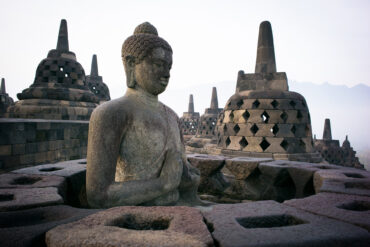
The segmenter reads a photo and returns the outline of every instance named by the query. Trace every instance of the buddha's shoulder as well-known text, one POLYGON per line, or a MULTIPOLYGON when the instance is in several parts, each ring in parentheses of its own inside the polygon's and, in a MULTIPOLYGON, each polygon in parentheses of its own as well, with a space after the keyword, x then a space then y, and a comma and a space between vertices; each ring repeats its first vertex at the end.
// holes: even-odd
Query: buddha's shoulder
POLYGON ((167 113, 170 117, 175 119, 178 120, 179 118, 175 111, 173 110, 169 107, 161 102, 159 103, 163 106, 167 113))
POLYGON ((120 97, 120 98, 105 102, 94 109, 94 110, 91 117, 93 119, 103 119, 108 120, 112 118, 123 117, 128 115, 133 109, 133 103, 129 101, 126 97, 120 97))

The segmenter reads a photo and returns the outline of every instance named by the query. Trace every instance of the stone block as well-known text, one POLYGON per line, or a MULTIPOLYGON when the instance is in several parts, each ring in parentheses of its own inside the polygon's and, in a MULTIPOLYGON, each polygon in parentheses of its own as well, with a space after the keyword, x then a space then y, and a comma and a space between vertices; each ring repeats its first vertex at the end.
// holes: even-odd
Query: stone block
POLYGON ((38 164, 45 163, 47 160, 47 152, 41 152, 39 153, 35 153, 35 163, 38 164))
POLYGON ((257 126, 259 129, 257 133, 256 132, 255 136, 268 137, 272 137, 275 135, 271 132, 271 128, 275 125, 273 124, 257 124, 257 126))
POLYGON ((333 193, 326 193, 322 193, 301 199, 294 199, 284 202, 285 204, 313 213, 317 215, 322 215, 331 218, 357 225, 366 229, 370 232, 370 197, 353 195, 333 193))
POLYGON ((192 154, 187 156, 187 158, 191 164, 199 170, 201 175, 200 179, 200 183, 198 189, 199 192, 204 193, 217 194, 221 194, 229 185, 228 181, 224 176, 221 171, 225 164, 225 157, 221 156, 214 156, 202 154, 192 154))
POLYGON ((82 200, 84 201, 85 192, 86 172, 86 159, 81 159, 77 160, 71 160, 63 162, 52 164, 41 165, 19 169, 11 172, 13 173, 20 174, 29 174, 49 176, 61 176, 66 178, 67 184, 67 196, 66 200, 69 205, 76 206, 80 205, 82 200))
POLYGON ((67 246, 198 246, 213 246, 213 240, 204 223, 201 213, 196 208, 182 207, 115 207, 89 216, 79 221, 59 226, 51 230, 46 233, 46 243, 48 247, 67 246))
POLYGON ((295 194, 294 198, 299 198, 311 195, 315 193, 314 189, 313 180, 313 175, 319 168, 314 166, 315 164, 303 162, 278 160, 274 161, 260 164, 260 169, 263 174, 271 174, 269 176, 277 179, 278 171, 284 170, 288 173, 281 172, 280 175, 284 174, 289 176, 287 177, 280 177, 281 181, 278 180, 274 181, 275 185, 286 185, 285 187, 290 183, 286 183, 291 179, 293 183, 295 194))
POLYGON ((12 145, 0 145, 0 156, 8 156, 12 154, 12 145))
POLYGON ((370 172, 357 169, 353 168, 343 168, 341 169, 329 169, 321 170, 317 171, 314 175, 314 185, 316 193, 323 192, 331 192, 349 194, 357 195, 370 196, 370 172))
POLYGON ((263 152, 262 147, 261 149, 260 144, 262 141, 263 140, 262 137, 247 137, 246 139, 248 143, 248 144, 243 150, 243 151, 250 152, 256 152, 258 153, 263 152))
POLYGON ((27 143, 25 146, 26 153, 37 153, 38 151, 38 143, 27 143))
POLYGON ((15 144, 13 145, 12 146, 12 155, 21 155, 25 154, 26 151, 24 150, 26 150, 25 147, 27 145, 23 144, 15 144))
POLYGON ((370 242, 370 235, 365 229, 343 222, 316 215, 285 205, 272 201, 255 202, 227 205, 228 204, 214 206, 210 211, 202 212, 207 224, 216 242, 221 246, 322 246, 367 246, 370 242))
POLYGON ((236 157, 238 158, 227 159, 226 162, 226 167, 235 177, 235 179, 242 180, 246 179, 254 170, 258 167, 259 163, 263 162, 272 161, 272 159, 266 158, 261 158, 241 157, 236 157))
POLYGON ((22 165, 30 165, 35 163, 35 154, 27 154, 19 156, 19 163, 22 165))
POLYGON ((37 129, 40 130, 49 130, 51 127, 50 128, 51 124, 50 122, 38 122, 37 125, 37 129))
POLYGON ((20 156, 4 156, 6 157, 1 157, 2 162, 3 166, 3 169, 5 169, 9 170, 13 168, 18 164, 19 164, 20 158, 20 156))
POLYGON ((39 175, 54 176, 70 177, 77 173, 85 172, 86 170, 86 164, 81 163, 86 161, 86 159, 81 159, 79 160, 71 160, 63 162, 55 163, 56 164, 37 165, 39 166, 28 167, 12 171, 12 173, 31 174, 39 175))
POLYGON ((21 174, 7 173, 5 174, 1 174, 0 177, 0 189, 9 188, 35 188, 54 187, 58 188, 58 191, 62 191, 65 186, 65 179, 64 177, 56 176, 46 176, 26 174, 21 174))
POLYGON ((58 193, 58 189, 54 187, 48 187, 44 188, 24 188, 20 189, 18 188, 0 189, 0 212, 5 211, 10 211, 38 207, 55 205, 59 204, 63 204, 63 199, 58 193))
POLYGON ((64 224, 78 220, 89 215, 90 214, 95 213, 100 210, 92 209, 79 209, 64 205, 59 205, 57 206, 51 206, 8 212, 0 212, 0 242, 2 246, 45 246, 45 233, 49 230, 61 224, 64 224))
POLYGON ((40 152, 47 152, 49 149, 49 143, 47 142, 38 142, 37 145, 37 150, 40 152))

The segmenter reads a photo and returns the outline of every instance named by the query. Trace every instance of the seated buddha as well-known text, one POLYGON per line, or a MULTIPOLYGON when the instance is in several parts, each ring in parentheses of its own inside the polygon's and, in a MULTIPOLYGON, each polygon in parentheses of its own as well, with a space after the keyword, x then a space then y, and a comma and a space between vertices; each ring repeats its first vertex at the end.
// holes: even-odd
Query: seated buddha
POLYGON ((104 208, 127 205, 195 205, 200 203, 197 193, 197 188, 199 184, 199 171, 190 165, 186 158, 184 146, 179 126, 179 119, 175 112, 158 100, 158 95, 165 91, 169 81, 172 62, 172 50, 169 44, 158 35, 156 28, 146 21, 136 28, 133 35, 126 39, 122 47, 122 60, 126 74, 127 90, 123 97, 105 103, 97 107, 92 113, 89 125, 87 160, 86 189, 88 202, 91 207, 98 208, 104 208))

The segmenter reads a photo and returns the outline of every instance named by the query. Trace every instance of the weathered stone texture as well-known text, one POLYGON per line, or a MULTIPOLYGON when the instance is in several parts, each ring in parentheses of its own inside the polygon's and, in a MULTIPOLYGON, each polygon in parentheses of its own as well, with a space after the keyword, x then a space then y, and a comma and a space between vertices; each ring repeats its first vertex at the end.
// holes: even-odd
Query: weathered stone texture
POLYGON ((46 233, 46 242, 48 247, 67 246, 209 246, 213 245, 213 240, 206 226, 203 222, 203 217, 197 209, 185 207, 116 207, 89 216, 79 221, 59 226, 46 233))
POLYGON ((260 201, 262 202, 245 203, 230 205, 215 205, 211 211, 203 212, 207 224, 211 230, 212 235, 219 246, 334 246, 367 246, 370 242, 370 235, 365 229, 335 220, 305 212, 286 205, 281 204, 271 201, 260 201))
POLYGON ((0 170, 11 170, 23 166, 35 165, 44 163, 83 158, 86 157, 87 147, 88 125, 88 121, 73 121, 30 119, 16 119, 2 118, 0 121, 0 170))
POLYGON ((229 183, 220 170, 225 166, 225 157, 219 156, 215 156, 200 154, 193 154, 191 155, 187 155, 187 158, 192 165, 197 168, 200 172, 200 183, 198 188, 198 192, 210 194, 215 195, 222 195, 224 191, 229 185, 229 183))
POLYGON ((337 169, 328 169, 317 171, 314 175, 314 184, 316 193, 323 192, 329 192, 358 195, 370 196, 370 176, 369 172, 356 169, 352 168, 343 168, 337 167, 337 169))
POLYGON ((175 112, 158 100, 158 95, 165 91, 170 77, 170 71, 172 64, 172 48, 163 38, 159 37, 155 27, 146 22, 136 27, 133 35, 127 38, 122 45, 122 59, 125 69, 128 89, 123 97, 102 104, 94 110, 90 120, 87 161, 86 186, 87 199, 91 207, 106 208, 115 206, 134 205, 159 206, 170 205, 187 205, 202 204, 197 195, 197 190, 200 178, 198 170, 190 165, 186 158, 183 141, 179 125, 179 119, 175 112))
POLYGON ((48 206, 60 204, 63 204, 63 199, 58 193, 58 189, 54 187, 48 187, 44 188, 25 188, 21 189, 17 188, 11 189, 0 189, 0 212, 18 210, 37 207, 48 206))
POLYGON ((360 226, 370 231, 370 197, 360 196, 347 194, 329 193, 319 193, 319 194, 308 197, 301 199, 294 199, 284 202, 285 204, 319 215, 327 216, 328 217, 360 226))
POLYGON ((60 205, 56 206, 49 206, 23 210, 7 212, 0 212, 0 240, 1 246, 13 246, 22 247, 41 246, 45 246, 45 233, 49 230, 61 224, 64 224, 78 220, 90 214, 95 213, 100 210, 90 209, 79 209, 64 205, 60 205))

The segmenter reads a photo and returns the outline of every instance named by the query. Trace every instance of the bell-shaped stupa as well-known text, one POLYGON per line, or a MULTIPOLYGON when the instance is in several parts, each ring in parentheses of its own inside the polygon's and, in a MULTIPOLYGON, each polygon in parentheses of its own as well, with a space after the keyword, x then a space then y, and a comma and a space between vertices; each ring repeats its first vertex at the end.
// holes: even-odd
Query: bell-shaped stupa
POLYGON ((359 159, 356 156, 356 151, 353 150, 347 136, 341 147, 339 141, 332 138, 331 124, 330 119, 325 119, 323 134, 322 139, 314 139, 314 147, 321 155, 323 159, 329 163, 344 166, 357 168, 364 169, 364 165, 360 163, 359 159))
POLYGON ((90 90, 99 98, 100 102, 109 101, 110 99, 110 95, 109 90, 107 86, 103 81, 103 80, 102 76, 99 76, 98 69, 97 61, 97 57, 94 53, 92 60, 91 69, 90 75, 86 75, 86 82, 90 90))
POLYGON ((218 107, 218 102, 217 91, 216 87, 213 87, 212 90, 211 104, 210 107, 205 109, 205 114, 201 115, 196 136, 196 137, 201 138, 213 138, 216 134, 216 125, 218 118, 219 114, 221 113, 223 109, 218 107))
POLYGON ((69 50, 67 24, 66 20, 61 20, 57 44, 57 48, 49 51, 47 58, 41 61, 37 68, 34 83, 28 88, 17 95, 19 101, 13 106, 8 108, 7 117, 23 118, 54 119, 73 120, 88 120, 94 108, 96 107, 99 100, 87 87, 84 69, 81 64, 77 62, 75 54, 69 50))
POLYGON ((195 135, 197 131, 199 119, 200 115, 199 112, 194 112, 194 101, 192 93, 189 98, 188 112, 184 112, 182 117, 180 118, 180 122, 181 130, 183 135, 195 135))
POLYGON ((249 156, 268 157, 279 159, 284 159, 315 162, 321 161, 320 155, 314 151, 313 147, 310 116, 307 104, 303 96, 297 93, 288 90, 288 86, 287 77, 285 72, 276 72, 276 67, 273 38, 271 24, 267 21, 260 23, 257 51, 257 55, 255 73, 245 74, 244 71, 239 71, 237 80, 236 93, 227 101, 222 117, 218 122, 218 145, 222 150, 223 153, 249 156))
POLYGON ((8 95, 6 91, 5 80, 4 78, 1 79, 0 92, 0 117, 3 117, 5 112, 7 111, 7 108, 14 104, 14 102, 12 98, 8 95))

